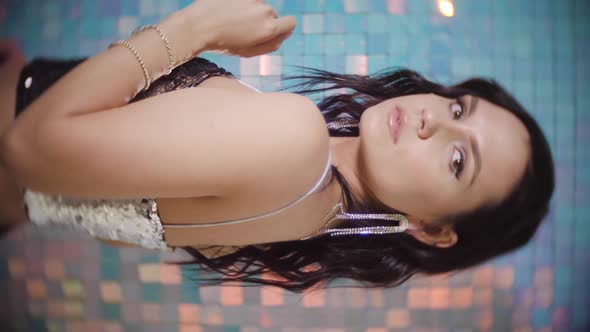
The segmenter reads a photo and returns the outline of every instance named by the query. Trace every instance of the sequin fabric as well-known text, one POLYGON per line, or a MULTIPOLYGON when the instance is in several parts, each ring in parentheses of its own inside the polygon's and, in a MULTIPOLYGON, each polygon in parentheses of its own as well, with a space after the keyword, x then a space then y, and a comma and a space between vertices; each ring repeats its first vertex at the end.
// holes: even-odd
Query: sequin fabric
POLYGON ((155 249, 172 252, 173 248, 167 246, 164 240, 164 230, 157 213, 154 209, 155 205, 153 199, 112 200, 88 199, 76 199, 26 190, 24 194, 24 199, 28 218, 34 227, 48 227, 52 229, 58 228, 86 232, 91 236, 103 239, 119 241, 137 245, 149 249, 155 249))
MULTIPOLYGON (((155 198, 143 198, 123 200, 87 199, 68 198, 56 195, 33 191, 26 188, 23 191, 24 208, 33 227, 65 228, 85 232, 97 238, 118 241, 140 246, 149 249, 155 249, 169 252, 175 249, 166 244, 164 228, 160 219, 155 198)), ((17 89, 16 115, 18 116, 27 106, 53 83, 85 59, 64 60, 41 58, 36 58, 24 67, 21 73, 17 89)), ((235 78, 233 74, 205 59, 196 57, 176 68, 170 74, 155 81, 149 89, 136 95, 131 102, 174 90, 196 86, 209 77, 220 76, 235 78)))

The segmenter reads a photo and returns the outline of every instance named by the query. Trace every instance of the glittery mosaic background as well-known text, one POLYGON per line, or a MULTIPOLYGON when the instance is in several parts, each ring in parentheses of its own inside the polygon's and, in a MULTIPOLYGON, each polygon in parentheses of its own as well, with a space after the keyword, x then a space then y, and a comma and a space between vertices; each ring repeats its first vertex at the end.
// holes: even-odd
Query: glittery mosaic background
MULTIPOLYGON (((550 213, 532 241, 524 248, 466 272, 433 278, 414 279, 392 290, 333 289, 297 296, 275 288, 259 287, 243 288, 224 286, 193 289, 184 269, 159 263, 167 256, 148 250, 110 247, 84 235, 68 233, 45 233, 25 227, 0 240, 0 328, 4 331, 289 331, 587 331, 590 325, 590 209, 590 150, 585 148, 590 142, 590 2, 583 0, 443 0, 454 5, 453 17, 437 0, 267 0, 280 15, 294 15, 299 25, 279 50, 265 56, 243 59, 210 53, 200 54, 235 74, 243 81, 265 92, 280 89, 280 75, 298 73, 289 66, 298 64, 345 73, 368 74, 392 65, 408 66, 444 84, 475 76, 492 76, 513 93, 541 124, 549 139, 556 162, 557 184, 550 213)), ((0 37, 9 36, 18 40, 29 60, 36 56, 76 57, 96 54, 116 39, 127 38, 135 26, 154 23, 192 1, 124 0, 83 1, 79 0, 18 1, 0 0, 0 37)))

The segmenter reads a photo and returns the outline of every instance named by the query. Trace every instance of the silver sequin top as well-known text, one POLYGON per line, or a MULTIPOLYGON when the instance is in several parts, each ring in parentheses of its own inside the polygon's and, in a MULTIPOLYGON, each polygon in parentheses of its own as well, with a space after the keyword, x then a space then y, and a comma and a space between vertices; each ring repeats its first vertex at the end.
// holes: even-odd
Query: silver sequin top
POLYGON ((36 227, 43 227, 69 229, 88 233, 94 237, 109 240, 113 240, 138 245, 145 248, 167 251, 174 251, 164 241, 164 229, 158 215, 155 199, 108 200, 94 199, 82 199, 66 198, 59 195, 52 195, 25 189, 23 198, 29 221, 36 227))

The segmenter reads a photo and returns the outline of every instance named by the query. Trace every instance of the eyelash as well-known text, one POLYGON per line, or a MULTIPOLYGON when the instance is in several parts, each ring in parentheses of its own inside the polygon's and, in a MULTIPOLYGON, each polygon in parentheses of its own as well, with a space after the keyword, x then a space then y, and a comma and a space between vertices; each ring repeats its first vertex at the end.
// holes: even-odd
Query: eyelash
POLYGON ((456 104, 458 104, 461 108, 461 112, 458 118, 455 118, 455 115, 456 113, 452 111, 452 107, 454 104, 455 103, 451 104, 451 110, 453 118, 453 119, 457 120, 463 117, 463 116, 465 112, 464 104, 460 97, 457 97, 455 100, 456 104))
MULTIPOLYGON (((459 179, 463 171, 465 162, 465 156, 464 152, 460 149, 456 148, 459 153, 460 157, 460 162, 459 166, 455 167, 455 158, 451 161, 453 172, 457 180, 459 179)), ((460 115, 457 116, 459 117, 455 117, 456 112, 452 111, 452 107, 455 103, 451 104, 451 108, 452 114, 454 120, 457 120, 463 117, 465 110, 464 105, 460 97, 455 98, 456 105, 457 103, 461 108, 460 115)), ((453 156, 454 158, 454 154, 453 152, 453 156)))
POLYGON ((451 162, 452 164, 452 168, 454 169, 454 174, 458 181, 458 179, 459 179, 462 172, 463 172, 465 161, 465 159, 463 151, 461 149, 455 148, 459 152, 460 158, 460 165, 456 167, 454 166, 455 164, 455 160, 454 158, 451 162))

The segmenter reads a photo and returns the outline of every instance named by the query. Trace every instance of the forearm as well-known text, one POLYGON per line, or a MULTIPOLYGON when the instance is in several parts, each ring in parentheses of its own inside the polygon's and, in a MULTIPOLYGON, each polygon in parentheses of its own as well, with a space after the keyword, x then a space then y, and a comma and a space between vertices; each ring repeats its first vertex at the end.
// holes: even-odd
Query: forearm
MULTIPOLYGON (((33 129, 39 123, 49 120, 96 112, 124 105, 128 103, 145 85, 145 79, 141 66, 130 50, 123 46, 115 46, 89 58, 70 71, 49 88, 22 113, 17 122, 16 127, 22 122, 22 127, 27 127, 27 131, 33 129)), ((168 54, 164 42, 155 30, 149 29, 127 39, 141 56, 147 68, 152 82, 165 73, 169 65, 168 54)), ((204 49, 186 49, 184 40, 186 33, 181 20, 175 16, 170 16, 159 24, 169 39, 176 63, 178 65, 195 56, 204 49)), ((198 45, 198 40, 191 43, 198 45)))

